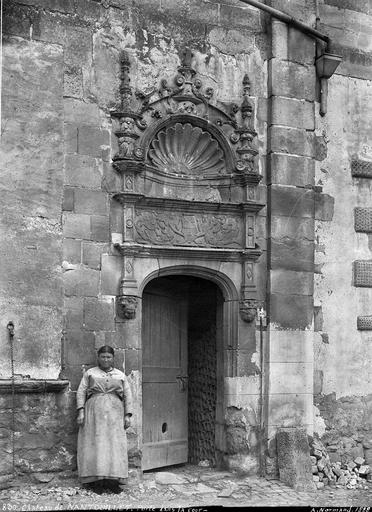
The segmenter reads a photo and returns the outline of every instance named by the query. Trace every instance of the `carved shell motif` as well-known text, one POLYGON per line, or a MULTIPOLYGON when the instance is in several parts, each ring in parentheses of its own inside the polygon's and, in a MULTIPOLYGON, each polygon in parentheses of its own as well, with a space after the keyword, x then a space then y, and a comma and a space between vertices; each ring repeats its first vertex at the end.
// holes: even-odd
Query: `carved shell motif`
POLYGON ((152 142, 152 148, 149 152, 149 157, 155 167, 162 171, 174 174, 193 175, 219 174, 224 172, 225 167, 224 154, 217 141, 211 137, 209 133, 188 123, 185 124, 177 123, 175 125, 166 128, 157 133, 157 137, 152 142))

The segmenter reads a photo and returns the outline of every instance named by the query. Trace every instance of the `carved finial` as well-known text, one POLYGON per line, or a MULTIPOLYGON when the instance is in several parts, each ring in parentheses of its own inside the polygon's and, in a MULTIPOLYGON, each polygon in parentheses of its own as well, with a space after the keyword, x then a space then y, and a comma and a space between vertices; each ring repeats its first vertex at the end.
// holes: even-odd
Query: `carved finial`
POLYGON ((246 127, 246 128, 250 128, 250 118, 252 114, 253 109, 251 104, 248 98, 250 93, 250 89, 251 85, 250 80, 248 74, 245 74, 243 80, 243 99, 241 108, 242 114, 243 122, 246 127))
POLYGON ((182 55, 183 57, 181 62, 183 67, 191 67, 191 62, 193 55, 193 54, 190 48, 187 47, 183 50, 182 55))
POLYGON ((121 106, 122 110, 126 110, 129 106, 132 95, 132 88, 130 85, 130 78, 129 74, 130 66, 129 55, 127 51, 123 50, 121 53, 120 58, 121 74, 120 78, 121 82, 120 86, 121 106))

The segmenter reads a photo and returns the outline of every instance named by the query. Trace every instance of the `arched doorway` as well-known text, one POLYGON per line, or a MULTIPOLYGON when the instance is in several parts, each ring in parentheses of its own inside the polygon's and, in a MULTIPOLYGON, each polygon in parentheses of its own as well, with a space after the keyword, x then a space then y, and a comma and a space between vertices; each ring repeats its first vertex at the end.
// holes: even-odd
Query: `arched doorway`
POLYGON ((143 470, 189 462, 196 464, 206 460, 212 465, 216 465, 216 425, 220 421, 223 397, 223 350, 222 346, 223 308, 223 296, 218 286, 209 280, 199 277, 180 275, 168 275, 163 277, 158 277, 149 282, 144 289, 142 297, 142 354, 143 370, 142 376, 143 426, 142 466, 143 470))

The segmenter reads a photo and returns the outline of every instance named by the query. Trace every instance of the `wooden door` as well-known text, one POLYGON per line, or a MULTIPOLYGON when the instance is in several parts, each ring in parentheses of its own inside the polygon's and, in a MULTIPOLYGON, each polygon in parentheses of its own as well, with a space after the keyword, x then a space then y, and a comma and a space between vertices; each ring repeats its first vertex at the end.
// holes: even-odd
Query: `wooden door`
POLYGON ((142 326, 143 338, 143 434, 142 469, 144 470, 187 462, 188 456, 188 414, 187 365, 187 302, 185 294, 176 289, 177 282, 167 283, 160 279, 148 287, 143 296, 143 322, 142 326))

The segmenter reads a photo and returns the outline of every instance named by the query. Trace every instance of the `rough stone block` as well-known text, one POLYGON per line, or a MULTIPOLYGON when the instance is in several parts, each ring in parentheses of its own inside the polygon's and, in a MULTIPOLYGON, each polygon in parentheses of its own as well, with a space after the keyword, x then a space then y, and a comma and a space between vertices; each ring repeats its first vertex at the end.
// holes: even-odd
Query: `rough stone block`
POLYGON ((270 392, 274 394, 292 394, 310 395, 313 391, 313 362, 272 362, 270 365, 270 392))
POLYGON ((283 60, 288 60, 288 40, 287 42, 288 34, 288 25, 278 19, 272 18, 272 32, 271 36, 272 40, 271 43, 271 47, 272 57, 283 60))
POLYGON ((269 183, 287 185, 301 187, 310 186, 314 185, 315 161, 311 158, 275 153, 271 153, 269 157, 270 170, 269 183))
POLYGON ((92 215, 91 218, 91 237, 90 235, 91 240, 99 242, 110 242, 110 237, 109 220, 108 216, 104 216, 92 215))
POLYGON ((39 26, 40 14, 37 9, 27 6, 22 6, 12 2, 5 2, 3 14, 2 27, 4 34, 13 35, 28 38, 30 37, 31 26, 32 26, 34 22, 37 28, 39 26))
POLYGON ((67 122, 72 123, 78 123, 83 120, 87 123, 94 125, 99 126, 100 122, 100 115, 98 105, 95 103, 91 103, 87 101, 83 101, 71 98, 64 98, 64 117, 67 122))
POLYGON ((72 188, 68 187, 64 187, 63 199, 62 208, 63 211, 73 211, 74 209, 74 191, 72 188))
POLYGON ((141 329, 141 323, 136 319, 129 322, 118 322, 116 318, 115 347, 122 348, 140 348, 141 342, 141 335, 140 337, 141 329))
POLYGON ((314 101, 315 97, 315 80, 316 78, 314 66, 308 67, 292 62, 287 62, 274 58, 269 61, 269 74, 271 78, 269 80, 269 95, 288 97, 302 99, 310 101, 314 101))
POLYGON ((277 442, 278 460, 280 480, 299 491, 307 491, 314 490, 314 485, 310 457, 310 453, 307 436, 305 429, 297 428, 279 429, 277 435, 277 442))
POLYGON ((102 146, 107 146, 110 144, 109 133, 107 130, 102 130, 94 126, 84 125, 80 125, 78 128, 78 154, 89 155, 96 157, 101 157, 102 146))
POLYGON ((69 239, 68 238, 63 240, 63 260, 69 263, 74 264, 81 264, 81 240, 69 239))
POLYGON ((309 295, 313 295, 314 287, 313 276, 313 272, 305 272, 293 271, 282 269, 275 270, 271 270, 270 277, 271 289, 272 293, 278 294, 309 295))
POLYGON ((82 263, 93 269, 97 270, 101 270, 101 257, 102 253, 109 249, 106 244, 91 242, 83 242, 82 246, 83 254, 82 259, 82 263))
MULTIPOLYGON (((86 369, 87 369, 96 365, 96 356, 94 355, 95 362, 86 363, 82 363, 77 365, 66 365, 63 371, 64 378, 68 379, 70 382, 70 387, 72 391, 76 391, 82 379, 83 373, 82 364, 86 365, 86 369)), ((86 353, 86 359, 93 361, 93 357, 86 353)))
POLYGON ((67 330, 64 337, 64 355, 67 365, 88 364, 94 364, 96 359, 95 348, 95 340, 94 333, 81 330, 67 330))
POLYGON ((95 158, 85 155, 74 155, 70 154, 65 156, 65 183, 71 186, 91 188, 100 189, 101 185, 101 175, 95 158))
POLYGON ((315 128, 314 103, 308 101, 291 98, 273 97, 271 105, 272 112, 271 117, 271 123, 274 125, 278 125, 309 130, 314 130, 315 128))
POLYGON ((310 218, 291 217, 281 216, 273 216, 271 218, 271 238, 279 242, 284 242, 287 240, 310 242, 314 240, 314 219, 310 218))
POLYGON ((82 329, 83 325, 83 298, 71 297, 66 297, 64 303, 64 314, 65 328, 68 330, 77 330, 82 329))
POLYGON ((98 295, 99 279, 99 272, 91 269, 83 268, 69 270, 64 272, 64 278, 65 296, 95 297, 98 295))
POLYGON ((271 268, 274 269, 279 268, 300 271, 310 272, 314 271, 314 243, 301 240, 298 241, 289 239, 290 240, 277 241, 273 240, 271 244, 271 268))
POLYGON ((105 254, 102 257, 101 289, 101 293, 107 295, 118 295, 119 291, 119 287, 122 274, 123 266, 123 261, 121 256, 113 256, 105 254))
MULTIPOLYGON (((161 7, 165 12, 168 17, 173 17, 177 19, 180 16, 198 23, 206 22, 208 23, 217 25, 219 22, 219 12, 218 5, 212 3, 200 2, 197 0, 189 0, 181 5, 182 4, 176 5, 173 0, 162 0, 161 7)), ((152 8, 155 2, 151 2, 151 6, 152 8)))
POLYGON ((314 133, 301 129, 289 128, 278 126, 271 126, 270 131, 270 148, 271 152, 288 153, 292 155, 296 155, 308 157, 315 157, 315 145, 316 143, 314 133))
POLYGON ((140 352, 136 349, 126 349, 125 352, 125 373, 128 374, 132 371, 136 371, 140 370, 140 352))
POLYGON ((372 208, 366 208, 358 207, 354 209, 354 227, 356 232, 372 233, 372 208))
POLYGON ((286 329, 306 329, 311 325, 313 316, 313 300, 312 296, 306 296, 283 294, 271 294, 271 322, 272 322, 286 329))
POLYGON ((334 205, 335 199, 331 196, 327 194, 319 193, 315 193, 314 200, 315 198, 315 220, 330 221, 333 219, 334 211, 334 205))
POLYGON ((311 331, 287 330, 278 330, 270 329, 269 339, 270 337, 269 361, 267 361, 268 354, 265 354, 265 359, 268 363, 285 362, 302 362, 309 363, 313 362, 313 334, 311 331))
POLYGON ((280 215, 291 217, 307 217, 314 218, 314 194, 313 190, 309 189, 298 188, 278 185, 271 185, 270 191, 271 203, 271 210, 273 215, 281 216, 280 215))
POLYGON ((63 92, 65 97, 69 97, 82 98, 83 94, 83 79, 81 69, 72 67, 67 67, 64 72, 64 90, 63 92))
POLYGON ((255 29, 259 31, 262 30, 262 25, 260 12, 256 9, 251 8, 247 6, 236 7, 234 6, 221 4, 220 9, 220 22, 222 25, 226 25, 230 27, 235 27, 244 26, 244 28, 248 28, 255 29))
POLYGON ((64 123, 64 128, 63 132, 64 138, 64 149, 65 153, 76 153, 77 151, 78 134, 76 125, 69 123, 64 123))
POLYGON ((315 54, 315 41, 313 38, 306 36, 303 32, 289 26, 288 31, 288 60, 294 62, 311 66, 314 62, 315 54))
POLYGON ((114 299, 105 300, 91 299, 86 298, 84 302, 84 325, 85 329, 89 330, 98 331, 114 331, 114 299))
POLYGON ((63 216, 63 235, 69 238, 90 239, 91 227, 91 220, 89 215, 85 215, 70 213, 64 213, 63 216))
POLYGON ((74 188, 75 196, 75 212, 80 214, 105 215, 108 211, 108 200, 107 195, 104 191, 91 190, 79 188, 74 188))
POLYGON ((323 331, 323 314, 322 307, 320 306, 314 306, 314 332, 318 332, 323 331))

